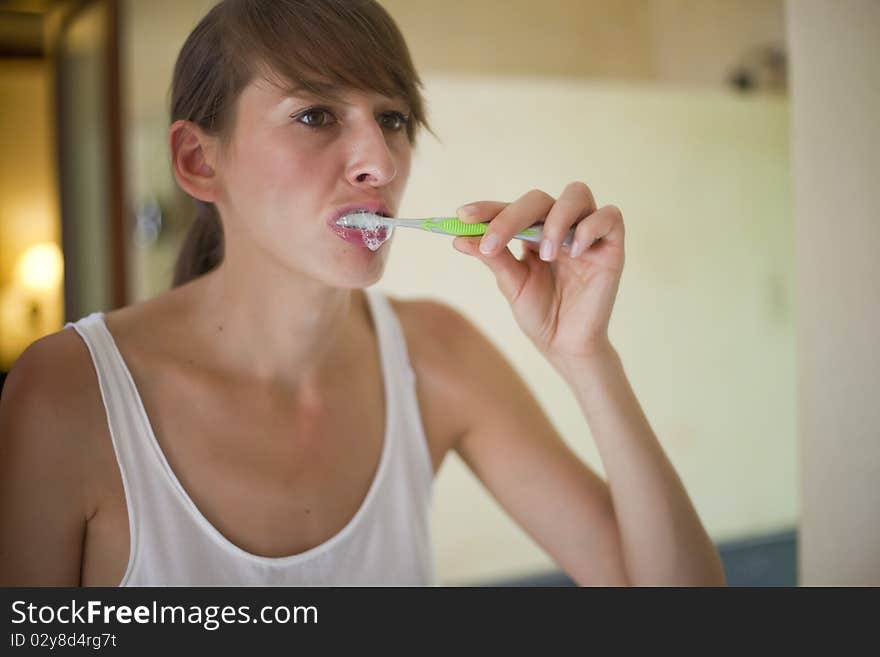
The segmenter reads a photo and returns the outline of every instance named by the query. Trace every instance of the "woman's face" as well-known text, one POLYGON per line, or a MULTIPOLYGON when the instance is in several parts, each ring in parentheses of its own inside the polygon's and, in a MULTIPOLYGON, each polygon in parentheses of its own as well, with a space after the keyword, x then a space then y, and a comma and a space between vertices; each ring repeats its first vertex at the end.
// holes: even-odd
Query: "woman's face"
POLYGON ((326 103, 313 99, 304 90, 286 92, 258 77, 240 95, 232 137, 216 168, 221 191, 217 203, 223 217, 227 243, 226 258, 265 258, 336 287, 361 288, 378 281, 385 266, 390 241, 374 251, 344 235, 333 223, 344 207, 364 208, 394 217, 410 174, 411 150, 405 123, 410 111, 404 99, 391 99, 373 93, 342 89, 340 102, 326 103))

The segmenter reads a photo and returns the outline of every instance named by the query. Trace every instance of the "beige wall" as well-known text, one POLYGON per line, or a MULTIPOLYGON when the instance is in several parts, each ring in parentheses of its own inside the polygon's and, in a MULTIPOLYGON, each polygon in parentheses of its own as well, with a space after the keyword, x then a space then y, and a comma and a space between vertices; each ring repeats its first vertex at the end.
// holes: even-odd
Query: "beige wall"
POLYGON ((801 582, 807 585, 880 585, 880 405, 877 398, 880 384, 880 204, 880 4, 874 0, 849 0, 832 3, 813 0, 787 2, 792 69, 794 207, 796 219, 797 295, 798 428, 800 439, 800 490, 802 501, 800 556, 801 582))
POLYGON ((545 75, 608 80, 652 81, 675 85, 721 86, 731 66, 754 46, 784 42, 783 0, 562 0, 544 2, 533 0, 447 0, 443 3, 426 0, 380 0, 403 29, 418 69, 469 74, 545 75))

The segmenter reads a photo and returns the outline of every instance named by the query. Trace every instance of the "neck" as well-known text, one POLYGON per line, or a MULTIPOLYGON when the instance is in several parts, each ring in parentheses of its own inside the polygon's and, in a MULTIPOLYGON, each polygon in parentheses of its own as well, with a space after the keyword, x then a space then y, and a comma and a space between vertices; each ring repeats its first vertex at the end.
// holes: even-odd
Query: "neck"
POLYGON ((367 300, 364 291, 332 287, 312 278, 292 276, 290 270, 271 272, 268 267, 239 267, 225 261, 218 268, 200 279, 200 289, 194 294, 195 326, 208 345, 215 365, 237 377, 289 390, 308 391, 319 390, 332 372, 355 357, 368 317, 367 300))

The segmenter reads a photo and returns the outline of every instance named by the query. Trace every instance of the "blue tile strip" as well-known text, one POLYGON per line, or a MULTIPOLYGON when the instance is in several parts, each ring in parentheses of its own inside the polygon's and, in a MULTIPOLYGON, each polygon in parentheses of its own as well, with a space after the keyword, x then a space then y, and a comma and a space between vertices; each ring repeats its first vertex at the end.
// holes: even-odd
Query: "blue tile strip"
MULTIPOLYGON (((722 542, 717 545, 722 560, 728 585, 736 587, 790 587, 797 586, 797 532, 794 528, 774 533, 739 540, 722 542)), ((546 587, 575 586, 574 582, 561 571, 550 571, 528 576, 486 583, 486 586, 546 587)))

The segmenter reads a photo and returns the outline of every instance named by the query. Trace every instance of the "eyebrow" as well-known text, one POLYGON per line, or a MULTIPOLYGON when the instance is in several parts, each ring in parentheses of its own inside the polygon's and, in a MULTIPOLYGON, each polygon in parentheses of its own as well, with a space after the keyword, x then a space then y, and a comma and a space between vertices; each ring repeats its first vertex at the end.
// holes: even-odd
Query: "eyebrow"
MULTIPOLYGON (((293 85, 285 89, 285 95, 290 96, 307 97, 319 100, 335 102, 344 105, 350 105, 350 103, 346 103, 342 98, 345 88, 339 85, 330 83, 310 82, 311 89, 299 84, 293 85)), ((381 95, 383 99, 393 102, 401 102, 409 108, 408 100, 404 96, 389 97, 381 95)))
POLYGON ((340 85, 322 83, 310 82, 310 88, 299 84, 290 86, 285 89, 285 95, 292 96, 306 96, 323 100, 332 100, 341 102, 341 89, 340 85))

